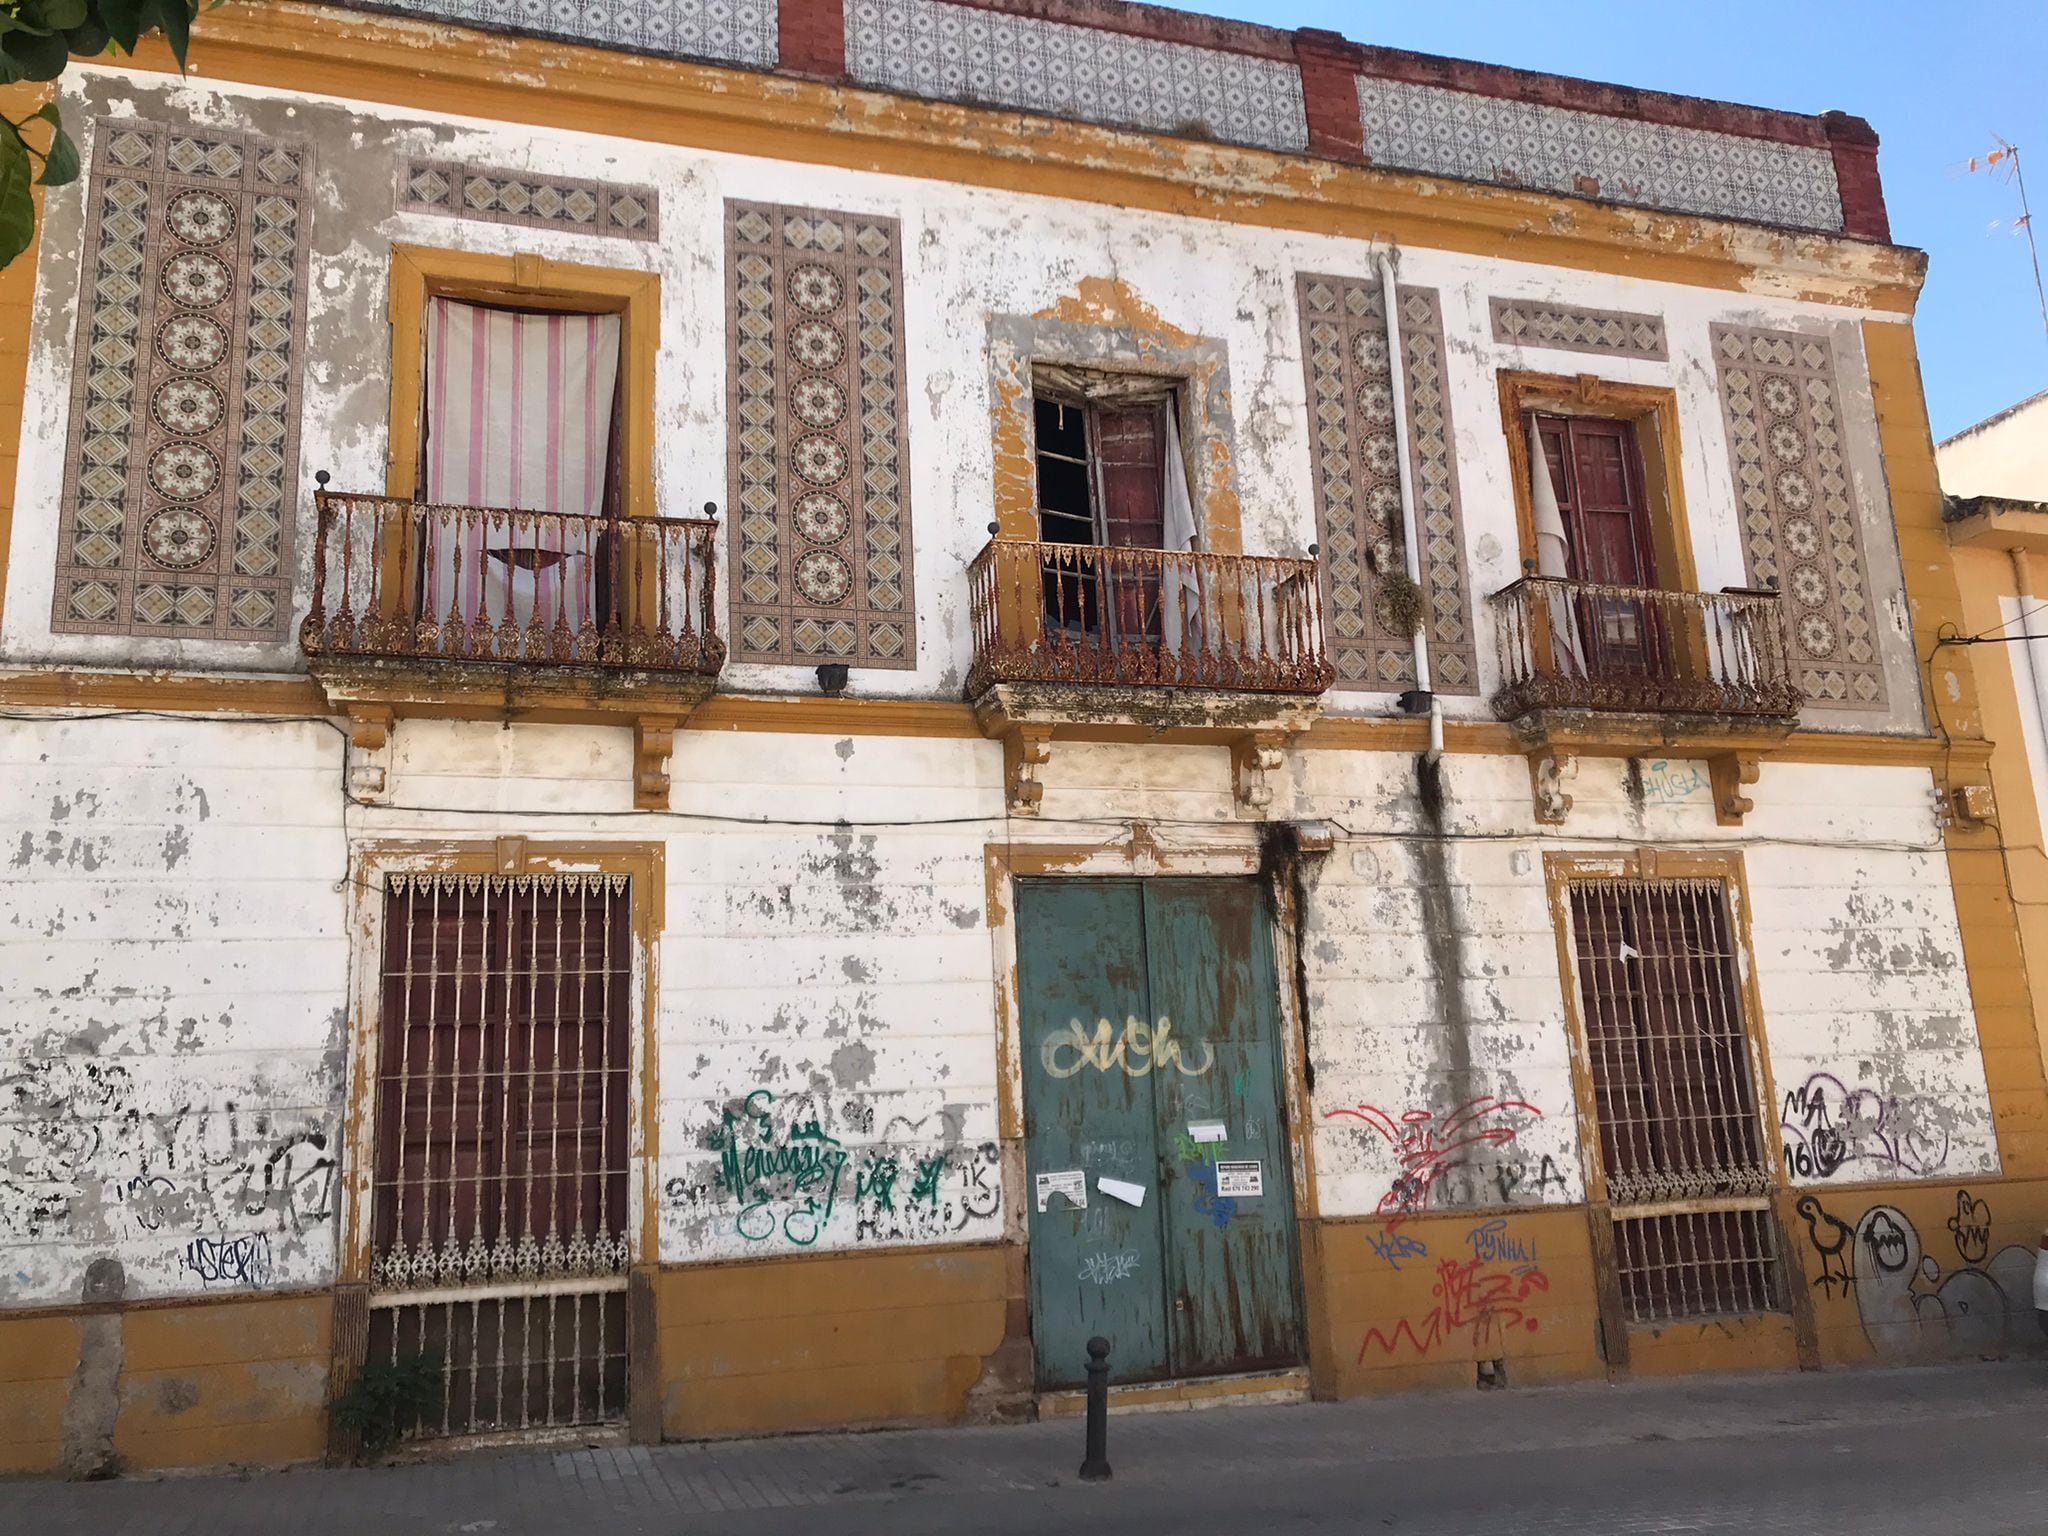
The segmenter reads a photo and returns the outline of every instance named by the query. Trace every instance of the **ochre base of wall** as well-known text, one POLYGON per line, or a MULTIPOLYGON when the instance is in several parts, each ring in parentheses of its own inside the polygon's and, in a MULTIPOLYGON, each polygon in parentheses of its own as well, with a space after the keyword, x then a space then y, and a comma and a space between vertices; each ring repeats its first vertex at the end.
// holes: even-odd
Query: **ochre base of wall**
MULTIPOLYGON (((1805 1351, 1796 1312, 1628 1329, 1625 1366, 1617 1357, 1615 1373, 1640 1376, 1797 1368, 1805 1357, 1822 1366, 1897 1364, 2039 1352, 2045 1345, 2031 1287, 2035 1253, 2048 1218, 2048 1181, 1988 1178, 1951 1182, 1829 1184, 1785 1191, 1778 1200, 1790 1297, 1810 1314, 1805 1351)), ((1467 1389, 1503 1374, 1510 1387, 1603 1376, 1611 1370, 1600 1315, 1589 1213, 1575 1207, 1502 1213, 1448 1213, 1413 1217, 1305 1223, 1306 1290, 1316 1300, 1310 1339, 1313 1389, 1320 1399, 1430 1386, 1467 1389)))
MULTIPOLYGON (((803 1256, 664 1268, 655 1280, 662 1437, 670 1439, 1002 1418, 1029 1414, 1033 1400, 1023 1249, 981 1246, 803 1256)), ((1791 1313, 1627 1330, 1628 1375, 1796 1368, 1803 1355, 1825 1367, 2033 1353, 2044 1346, 2030 1291, 2034 1254, 2048 1216, 2048 1180, 1816 1185, 1780 1197, 1788 1283, 1806 1298, 1811 1339, 1791 1313)), ((1321 1399, 1430 1387, 1464 1391, 1499 1380, 1511 1388, 1608 1375, 1588 1211, 1573 1207, 1380 1219, 1305 1222, 1301 1231, 1312 1391, 1321 1399)), ((116 1457, 126 1470, 310 1460, 322 1455, 332 1306, 328 1295, 293 1295, 0 1316, 0 1473, 52 1473, 64 1464, 66 1408, 88 1380, 79 1357, 94 1320, 119 1317, 116 1457)))
POLYGON ((1025 1335, 1023 1250, 986 1246, 943 1250, 887 1250, 664 1268, 658 1281, 664 1438, 678 1439, 802 1429, 941 1422, 1006 1415, 1031 1392, 1030 1352, 1013 1346, 1025 1335))
POLYGON ((95 1371, 80 1371, 81 1347, 119 1352, 108 1372, 116 1401, 75 1417, 111 1420, 116 1464, 126 1470, 235 1464, 268 1466, 316 1459, 325 1451, 325 1398, 330 1356, 330 1297, 321 1293, 140 1305, 100 1312, 0 1314, 0 1472, 56 1472, 65 1460, 66 1410, 75 1393, 97 1391, 95 1371), (89 1346, 87 1320, 119 1322, 94 1328, 89 1346))

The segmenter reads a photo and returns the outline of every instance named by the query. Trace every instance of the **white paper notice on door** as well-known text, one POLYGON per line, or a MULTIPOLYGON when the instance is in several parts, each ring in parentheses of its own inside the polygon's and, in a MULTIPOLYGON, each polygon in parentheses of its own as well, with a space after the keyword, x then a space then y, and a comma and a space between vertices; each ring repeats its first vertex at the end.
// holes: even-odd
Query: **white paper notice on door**
POLYGON ((1216 1193, 1218 1197, 1246 1198, 1263 1196, 1262 1163, 1255 1161, 1217 1161, 1216 1166, 1216 1193))
POLYGON ((1188 1126, 1188 1136, 1192 1142, 1204 1144, 1224 1142, 1228 1139, 1227 1123, 1218 1121, 1189 1121, 1188 1126))
POLYGON ((1064 1196, 1073 1208, 1086 1209, 1088 1202, 1085 1170, 1039 1172, 1035 1179, 1035 1205, 1038 1212, 1047 1212, 1049 1199, 1056 1194, 1064 1196))
POLYGON ((1145 1185, 1102 1176, 1096 1178, 1096 1187, 1101 1193, 1134 1207, 1142 1207, 1146 1193, 1145 1185))

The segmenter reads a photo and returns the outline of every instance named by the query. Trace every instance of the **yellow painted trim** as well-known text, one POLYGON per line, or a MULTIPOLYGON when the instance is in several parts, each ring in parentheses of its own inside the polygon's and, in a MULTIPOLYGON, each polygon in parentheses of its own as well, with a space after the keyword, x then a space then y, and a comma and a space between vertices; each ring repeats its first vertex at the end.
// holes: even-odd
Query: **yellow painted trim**
POLYGON ((351 928, 356 940, 356 974, 350 978, 350 1032, 343 1127, 347 1145, 366 1151, 345 1163, 338 1247, 337 1284, 369 1282, 374 1224, 372 1197, 376 1143, 375 1104, 381 986, 384 874, 395 872, 496 875, 585 872, 622 873, 632 877, 631 921, 643 983, 639 1008, 640 1096, 628 1124, 638 1134, 640 1221, 632 1261, 637 1264, 658 1262, 659 1167, 658 1057, 659 939, 666 926, 665 844, 659 842, 541 841, 509 836, 486 843, 474 839, 366 841, 350 849, 350 881, 356 898, 351 928))
MULTIPOLYGON (((340 715, 317 685, 305 677, 263 677, 129 671, 0 671, 0 707, 308 715, 340 715)), ((703 703, 682 728, 705 731, 981 739, 984 735, 969 704, 942 699, 904 699, 720 693, 703 703)), ((1773 751, 1773 761, 1837 765, 1969 770, 1989 762, 1994 744, 1973 736, 1945 744, 1939 738, 1804 731, 1773 751)), ((1323 716, 1294 745, 1311 749, 1414 753, 1426 747, 1426 722, 1384 716, 1323 716)), ((1446 723, 1446 750, 1456 755, 1523 756, 1509 726, 1495 721, 1453 721, 1446 723)), ((514 718, 534 723, 623 723, 627 716, 594 705, 519 711, 514 718)), ((1064 727, 1059 739, 1186 743, 1187 733, 1064 727)), ((504 709, 442 702, 408 706, 408 718, 502 720, 504 709)))
MULTIPOLYGON (((37 271, 42 236, 43 188, 30 187, 38 238, 0 272, 0 623, 4 623, 8 571, 21 453, 21 440, 37 271)), ((25 119, 51 97, 54 87, 40 83, 19 83, 0 87, 0 113, 13 122, 25 119)))
POLYGON ((1501 370, 1497 380, 1523 561, 1532 563, 1538 558, 1533 519, 1533 483, 1528 440, 1528 413, 1534 411, 1625 420, 1635 424, 1659 566, 1660 588, 1690 593, 1698 590, 1695 553, 1684 497, 1680 416, 1674 388, 1621 383, 1587 375, 1568 376, 1501 370))
MULTIPOLYGON (((370 17, 283 1, 210 12, 192 40, 191 73, 198 80, 252 84, 387 104, 429 117, 475 117, 797 162, 829 165, 1275 228, 1293 229, 1744 292, 1910 313, 1925 275, 1925 257, 1911 249, 1569 199, 1198 141, 1155 136, 672 60, 475 32, 446 24, 370 17)), ((133 67, 169 73, 176 67, 159 43, 142 47, 133 67)))
POLYGON ((527 254, 499 255, 399 244, 391 249, 388 308, 391 331, 390 442, 386 494, 411 500, 421 494, 419 456, 423 420, 424 314, 429 297, 444 297, 475 303, 593 313, 621 315, 620 417, 624 512, 631 517, 655 516, 653 461, 655 384, 660 322, 660 277, 652 272, 577 264, 527 254))

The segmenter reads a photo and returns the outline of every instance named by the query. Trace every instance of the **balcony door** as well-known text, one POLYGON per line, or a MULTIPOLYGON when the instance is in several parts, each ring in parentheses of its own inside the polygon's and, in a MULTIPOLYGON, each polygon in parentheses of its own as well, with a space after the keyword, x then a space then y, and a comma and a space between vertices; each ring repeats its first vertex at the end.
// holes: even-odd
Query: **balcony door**
MULTIPOLYGON (((1634 422, 1593 417, 1537 414, 1536 427, 1567 539, 1569 575, 1579 582, 1603 586, 1646 589, 1659 585, 1643 465, 1634 422)), ((1588 593, 1577 599, 1571 618, 1576 649, 1589 677, 1632 679, 1655 676, 1670 654, 1659 611, 1652 605, 1613 594, 1588 593)))
POLYGON ((1045 625, 1053 641, 1150 653, 1181 648, 1189 615, 1181 594, 1185 576, 1163 555, 1187 551, 1194 542, 1193 513, 1178 438, 1174 394, 1159 381, 1135 379, 1097 381, 1086 376, 1074 395, 1041 393, 1035 402, 1041 540, 1062 547, 1047 555, 1043 584, 1045 625))

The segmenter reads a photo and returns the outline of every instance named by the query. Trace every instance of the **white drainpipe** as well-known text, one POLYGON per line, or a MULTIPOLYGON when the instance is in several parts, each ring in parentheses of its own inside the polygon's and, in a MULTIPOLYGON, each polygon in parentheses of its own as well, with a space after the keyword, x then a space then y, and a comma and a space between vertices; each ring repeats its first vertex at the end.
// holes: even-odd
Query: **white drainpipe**
POLYGON ((2045 637, 2036 617, 2037 599, 2031 595, 2030 563, 2025 552, 2015 548, 2010 553, 2016 595, 2017 619, 2027 654, 2037 713, 2042 731, 2048 734, 2048 670, 2042 667, 2035 642, 2045 637))
MULTIPOLYGON (((1409 430, 1405 392, 1405 361, 1401 344, 1394 265, 1391 248, 1378 254, 1388 348, 1406 573, 1419 594, 1423 592, 1418 529, 1409 450, 1409 430)), ((1428 758, 1433 764, 1441 758, 1444 747, 1442 704, 1432 685, 1427 636, 1427 604, 1425 599, 1412 640, 1417 688, 1429 694, 1428 758)))

